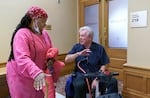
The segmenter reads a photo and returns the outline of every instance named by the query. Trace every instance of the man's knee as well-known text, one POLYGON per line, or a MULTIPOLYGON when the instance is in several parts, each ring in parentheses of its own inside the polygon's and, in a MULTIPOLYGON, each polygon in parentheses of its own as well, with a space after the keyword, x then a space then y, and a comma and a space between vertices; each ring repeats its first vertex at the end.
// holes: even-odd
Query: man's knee
POLYGON ((108 90, 107 93, 117 93, 118 91, 118 80, 116 78, 112 78, 108 86, 108 90))
POLYGON ((81 81, 73 81, 73 84, 75 88, 79 90, 85 88, 86 86, 85 82, 81 81))
POLYGON ((74 98, 86 98, 86 81, 85 83, 84 79, 80 78, 79 80, 79 78, 75 78, 73 81, 74 90, 75 94, 74 92, 74 98))

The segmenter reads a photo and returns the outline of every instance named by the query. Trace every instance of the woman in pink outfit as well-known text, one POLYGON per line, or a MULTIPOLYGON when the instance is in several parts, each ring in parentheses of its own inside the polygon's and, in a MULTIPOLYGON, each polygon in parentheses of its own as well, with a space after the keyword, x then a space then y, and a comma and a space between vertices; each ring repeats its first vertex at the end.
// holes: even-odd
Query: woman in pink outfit
MULTIPOLYGON (((36 6, 31 6, 33 7, 29 8, 27 12, 18 25, 15 30, 12 37, 11 42, 11 50, 9 58, 6 66, 7 68, 7 80, 9 88, 11 98, 44 98, 44 94, 43 90, 42 90, 45 85, 45 77, 46 77, 45 73, 44 73, 47 68, 46 63, 46 54, 48 49, 52 47, 52 43, 47 31, 43 29, 45 27, 48 16, 46 12, 43 9, 36 6)), ((49 78, 47 82, 50 83, 49 87, 51 90, 51 98, 55 98, 55 90, 52 76, 48 75, 49 78)))

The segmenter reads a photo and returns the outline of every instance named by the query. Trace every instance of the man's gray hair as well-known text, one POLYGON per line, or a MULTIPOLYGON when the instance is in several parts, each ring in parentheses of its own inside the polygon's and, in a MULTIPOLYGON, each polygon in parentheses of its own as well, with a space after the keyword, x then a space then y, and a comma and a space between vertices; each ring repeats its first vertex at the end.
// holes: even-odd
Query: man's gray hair
POLYGON ((87 31, 88 35, 92 37, 93 39, 94 33, 91 27, 87 26, 82 26, 84 27, 80 27, 79 32, 86 31, 84 30, 88 31, 88 33, 87 31))

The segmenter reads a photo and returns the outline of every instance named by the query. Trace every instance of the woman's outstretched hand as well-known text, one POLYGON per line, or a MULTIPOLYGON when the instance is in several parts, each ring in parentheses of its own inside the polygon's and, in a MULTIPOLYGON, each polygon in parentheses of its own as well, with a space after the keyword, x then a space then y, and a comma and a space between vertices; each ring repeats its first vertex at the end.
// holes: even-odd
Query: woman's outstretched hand
POLYGON ((45 78, 45 76, 52 76, 50 74, 46 74, 42 72, 41 74, 40 72, 39 76, 38 74, 34 80, 34 88, 37 90, 41 90, 43 87, 44 86, 46 85, 45 78))

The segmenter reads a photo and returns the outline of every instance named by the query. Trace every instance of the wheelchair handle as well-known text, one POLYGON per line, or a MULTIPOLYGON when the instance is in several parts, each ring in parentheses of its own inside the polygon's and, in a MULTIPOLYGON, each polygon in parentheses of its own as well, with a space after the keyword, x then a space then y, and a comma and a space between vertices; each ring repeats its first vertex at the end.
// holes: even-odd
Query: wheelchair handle
POLYGON ((89 78, 93 78, 98 77, 96 78, 107 77, 118 76, 120 74, 117 72, 110 72, 109 74, 105 74, 102 72, 98 72, 96 73, 87 73, 81 74, 84 76, 82 77, 89 78))
POLYGON ((118 76, 119 74, 119 72, 111 72, 112 76, 118 76))

